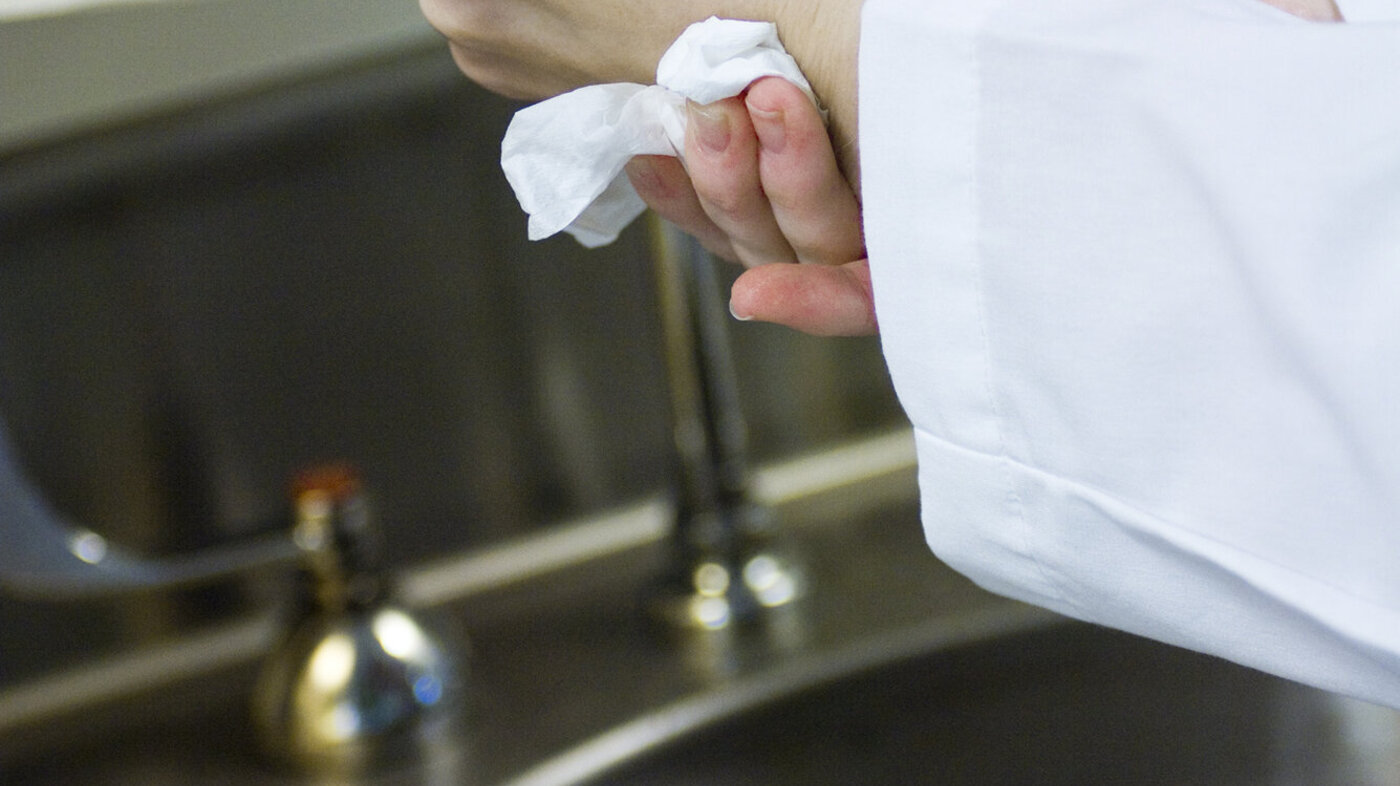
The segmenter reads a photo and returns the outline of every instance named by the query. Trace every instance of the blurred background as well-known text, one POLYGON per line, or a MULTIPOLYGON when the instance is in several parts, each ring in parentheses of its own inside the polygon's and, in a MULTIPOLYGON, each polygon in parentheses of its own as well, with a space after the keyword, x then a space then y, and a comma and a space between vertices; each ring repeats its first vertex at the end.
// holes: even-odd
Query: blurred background
MULTIPOLYGON (((640 223, 612 247, 586 252, 567 238, 529 244, 523 217, 498 170, 499 140, 516 105, 480 91, 462 77, 412 1, 215 0, 74 6, 0 0, 0 411, 28 476, 56 510, 118 543, 149 555, 185 554, 284 527, 289 477, 307 464, 335 458, 360 466, 396 568, 467 550, 660 492, 670 483, 674 466, 649 237, 640 223)), ((874 340, 812 340, 780 328, 735 324, 731 330, 756 462, 778 459, 902 422, 874 340)), ((104 656, 176 637, 265 608, 287 593, 279 579, 252 575, 197 588, 71 601, 0 595, 0 690, 104 656)))

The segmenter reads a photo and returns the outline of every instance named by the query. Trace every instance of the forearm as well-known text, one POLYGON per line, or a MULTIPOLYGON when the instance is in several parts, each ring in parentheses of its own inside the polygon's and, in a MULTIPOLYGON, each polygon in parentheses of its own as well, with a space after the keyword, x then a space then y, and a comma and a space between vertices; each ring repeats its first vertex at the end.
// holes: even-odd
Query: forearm
POLYGON ((688 25, 711 16, 776 22, 780 37, 807 74, 820 101, 828 108, 837 142, 842 148, 849 172, 854 166, 856 58, 861 0, 587 0, 420 0, 425 17, 448 39, 455 61, 470 78, 492 91, 518 98, 541 99, 589 84, 612 82, 653 83, 658 59, 688 25))

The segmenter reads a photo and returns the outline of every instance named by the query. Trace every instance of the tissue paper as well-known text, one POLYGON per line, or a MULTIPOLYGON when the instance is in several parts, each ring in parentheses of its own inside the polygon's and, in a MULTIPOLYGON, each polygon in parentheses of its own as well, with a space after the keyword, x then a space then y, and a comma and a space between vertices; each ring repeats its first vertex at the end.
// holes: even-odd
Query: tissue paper
POLYGON ((528 235, 536 241, 566 230, 585 246, 596 247, 609 243, 646 208, 622 170, 633 155, 680 155, 684 149, 686 99, 706 104, 739 94, 758 77, 777 76, 787 79, 816 100, 806 79, 781 44, 772 23, 713 18, 689 26, 658 62, 656 86, 622 83, 583 87, 519 111, 509 125, 502 146, 502 168, 528 218, 528 235))

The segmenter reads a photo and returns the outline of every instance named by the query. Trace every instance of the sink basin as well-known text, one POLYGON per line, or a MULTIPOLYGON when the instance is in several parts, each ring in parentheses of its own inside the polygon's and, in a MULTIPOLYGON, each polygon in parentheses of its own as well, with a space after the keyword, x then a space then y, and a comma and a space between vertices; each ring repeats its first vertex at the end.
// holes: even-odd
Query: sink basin
POLYGON ((841 678, 767 691, 762 679, 749 686, 750 706, 724 716, 684 702, 633 725, 634 750, 628 751, 627 735, 615 733, 583 747, 519 780, 519 784, 564 782, 634 786, 809 786, 863 784, 1254 784, 1390 784, 1400 782, 1400 714, 1336 697, 1212 658, 1089 625, 1064 622, 938 652, 899 657, 841 678), (645 744, 646 730, 660 731, 654 744, 645 744), (575 777, 564 777, 571 756, 575 777))
MULTIPOLYGON (((664 541, 650 541, 439 603, 429 610, 471 634, 469 702, 461 731, 424 748, 424 756, 349 782, 359 786, 692 786, 805 786, 1122 784, 1400 786, 1400 713, 1346 700, 1222 661, 1089 625, 987 594, 937 561, 923 544, 909 471, 887 479, 796 498, 778 506, 815 580, 792 627, 772 625, 770 638, 736 636, 728 647, 660 634, 638 617, 638 595, 667 557, 664 541)), ((273 769, 255 755, 245 707, 254 663, 234 660, 223 667, 36 722, 0 727, 0 781, 9 786, 67 783, 120 786, 320 786, 334 779, 273 769)), ((531 540, 460 566, 451 562, 404 578, 420 600, 448 574, 467 576, 558 546, 531 540)), ((646 505, 630 513, 574 526, 569 538, 590 544, 629 521, 664 516, 665 505, 646 505)), ((189 656, 194 643, 122 668, 157 668, 189 656)), ((226 649, 234 639, 214 636, 199 646, 226 649)), ((118 672, 110 670, 77 675, 85 682, 118 672)))

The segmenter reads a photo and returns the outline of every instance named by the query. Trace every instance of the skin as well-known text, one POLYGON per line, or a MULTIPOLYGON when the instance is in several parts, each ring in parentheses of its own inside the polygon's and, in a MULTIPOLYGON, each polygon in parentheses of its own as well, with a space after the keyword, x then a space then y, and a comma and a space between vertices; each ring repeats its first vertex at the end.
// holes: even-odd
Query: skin
POLYGON ((712 252, 750 268, 737 279, 731 292, 731 310, 737 318, 774 322, 817 335, 861 335, 877 331, 858 200, 842 173, 821 118, 807 97, 783 79, 771 78, 756 81, 743 96, 704 107, 691 106, 684 167, 677 159, 663 156, 637 157, 627 171, 640 196, 659 214, 697 237, 712 252))
POLYGON ((467 76, 488 89, 514 98, 541 99, 587 84, 624 81, 648 84, 654 82, 655 67, 662 53, 689 24, 712 16, 775 21, 785 46, 800 63, 820 100, 830 111, 840 148, 855 140, 856 49, 858 44, 860 0, 419 0, 426 19, 446 37, 455 61, 467 76))
POLYGON ((1312 21, 1323 21, 1338 22, 1343 21, 1341 13, 1333 0, 1264 0, 1262 1, 1290 14, 1312 21))
MULTIPOLYGON (((684 163, 669 157, 638 157, 627 170, 638 192, 653 210, 698 238, 711 252, 747 266, 731 291, 731 310, 737 318, 774 322, 817 335, 861 335, 877 331, 860 217, 856 85, 860 0, 420 0, 424 15, 448 40, 454 60, 466 75, 489 90, 516 98, 541 99, 589 84, 624 81, 651 84, 659 57, 688 24, 712 16, 775 21, 785 46, 800 64, 829 115, 829 128, 802 94, 780 79, 757 80, 742 96, 688 110, 690 127, 684 163)), ((1333 0, 1260 0, 1308 21, 1344 21, 1333 0)))

